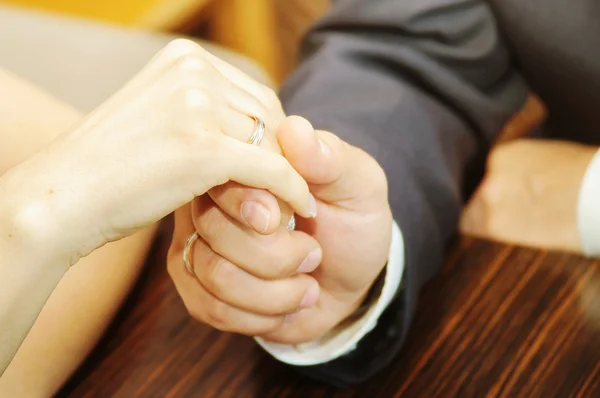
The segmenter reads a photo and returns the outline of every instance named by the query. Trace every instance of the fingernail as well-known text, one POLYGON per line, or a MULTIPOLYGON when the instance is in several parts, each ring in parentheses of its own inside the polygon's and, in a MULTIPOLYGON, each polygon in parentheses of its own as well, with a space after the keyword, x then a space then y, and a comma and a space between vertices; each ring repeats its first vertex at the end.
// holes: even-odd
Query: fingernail
POLYGON ((310 195, 309 200, 309 211, 310 215, 312 218, 316 218, 317 214, 317 205, 316 200, 312 194, 308 194, 310 195))
POLYGON ((297 270, 298 273, 308 273, 313 271, 317 268, 320 263, 322 255, 320 249, 316 249, 310 252, 309 252, 300 265, 297 270))
POLYGON ((241 209, 241 214, 245 221, 250 225, 257 231, 262 233, 266 232, 269 226, 271 214, 269 210, 263 205, 257 202, 253 201, 247 201, 242 204, 241 209))
POLYGON ((319 290, 320 292, 319 286, 317 283, 313 283, 313 284, 309 286, 300 304, 300 308, 305 308, 309 307, 313 305, 317 302, 319 295, 319 290))

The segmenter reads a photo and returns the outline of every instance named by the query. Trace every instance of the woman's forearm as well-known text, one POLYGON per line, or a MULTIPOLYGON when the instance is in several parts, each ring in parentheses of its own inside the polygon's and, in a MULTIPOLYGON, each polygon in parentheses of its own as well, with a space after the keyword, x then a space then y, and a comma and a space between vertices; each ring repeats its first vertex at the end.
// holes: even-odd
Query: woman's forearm
POLYGON ((46 146, 62 133, 79 121, 81 117, 77 111, 55 99, 9 72, 0 70, 0 169, 0 282, 3 287, 0 291, 0 365, 1 375, 28 332, 48 298, 68 268, 69 262, 49 251, 53 248, 45 244, 37 245, 32 224, 36 222, 47 227, 51 219, 41 214, 37 220, 31 220, 31 215, 26 215, 28 202, 35 201, 35 190, 26 174, 6 173, 46 146), (31 187, 30 194, 22 191, 31 187))
POLYGON ((155 235, 155 227, 121 240, 108 244, 82 259, 66 273, 48 300, 28 335, 4 374, 0 379, 0 397, 51 397, 56 391, 76 369, 98 340, 132 287, 142 268, 145 257, 155 235))
MULTIPOLYGON (((31 220, 37 216, 25 214, 28 210, 19 203, 22 197, 17 193, 13 196, 3 176, 0 180, 0 279, 2 286, 0 293, 0 375, 3 373, 30 329, 48 298, 69 267, 69 259, 61 256, 60 252, 53 249, 51 245, 37 245, 42 238, 28 222, 21 222, 26 219, 31 220)), ((43 223, 41 216, 38 222, 43 223)))
POLYGON ((70 243, 65 237, 78 235, 65 232, 65 221, 59 216, 52 216, 50 212, 36 210, 50 207, 35 183, 18 193, 17 186, 27 184, 11 184, 12 180, 28 180, 27 173, 21 174, 22 164, 0 179, 0 279, 3 283, 0 295, 0 371, 11 365, 0 377, 0 397, 27 396, 50 396, 76 368, 99 338, 138 275, 155 232, 155 227, 150 227, 130 237, 103 246, 80 260, 70 243), (38 229, 34 220, 46 225, 38 229))
POLYGON ((0 184, 0 213, 16 215, 7 218, 9 227, 0 248, 0 282, 5 290, 0 298, 0 306, 6 307, 5 313, 0 313, 0 330, 9 344, 5 351, 0 353, 0 367, 6 363, 53 288, 69 266, 108 242, 119 240, 147 228, 180 207, 215 187, 230 182, 269 191, 286 202, 301 217, 314 217, 314 201, 304 180, 283 156, 255 145, 245 143, 259 125, 252 120, 264 120, 267 134, 273 136, 282 112, 274 94, 231 67, 217 62, 202 48, 190 41, 175 39, 118 93, 96 109, 79 125, 30 158, 11 169, 0 184), (9 308, 24 299, 27 291, 31 291, 25 312, 9 308), (2 201, 15 195, 16 200, 2 201))
MULTIPOLYGON (((35 323, 0 380, 0 397, 50 397, 77 367, 99 338, 138 276, 149 246, 153 240, 155 227, 123 240, 106 245, 83 259, 64 275, 48 299, 35 323)), ((0 176, 46 146, 62 133, 81 121, 83 114, 16 76, 0 69, 0 124, 0 176)))

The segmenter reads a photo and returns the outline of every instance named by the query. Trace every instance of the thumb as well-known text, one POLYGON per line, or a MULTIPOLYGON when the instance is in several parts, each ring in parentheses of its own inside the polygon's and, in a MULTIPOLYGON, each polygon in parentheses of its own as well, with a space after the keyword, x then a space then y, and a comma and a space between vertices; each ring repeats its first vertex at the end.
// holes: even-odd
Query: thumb
POLYGON ((336 137, 328 137, 323 141, 320 133, 316 132, 308 120, 297 116, 290 116, 281 123, 277 131, 277 138, 285 157, 292 166, 305 180, 309 184, 329 184, 339 179, 343 172, 340 149, 340 143, 335 142, 332 138, 339 141, 336 137))
POLYGON ((310 185, 311 193, 322 201, 331 202, 337 202, 355 199, 364 199, 368 195, 378 192, 377 186, 387 190, 387 186, 383 172, 375 160, 363 151, 348 144, 330 132, 315 130, 307 120, 298 116, 289 116, 279 127, 277 131, 277 137, 283 153, 291 165, 305 180, 310 185))

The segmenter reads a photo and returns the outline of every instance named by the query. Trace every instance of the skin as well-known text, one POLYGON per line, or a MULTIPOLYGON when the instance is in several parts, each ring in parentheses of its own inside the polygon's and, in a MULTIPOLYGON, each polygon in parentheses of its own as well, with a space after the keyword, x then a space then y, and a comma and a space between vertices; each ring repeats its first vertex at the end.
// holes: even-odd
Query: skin
POLYGON ((369 289, 386 264, 390 245, 392 218, 387 198, 387 185, 385 175, 374 159, 361 150, 345 143, 329 132, 315 131, 308 121, 298 117, 290 117, 277 129, 277 139, 287 159, 308 183, 317 201, 317 217, 310 220, 298 219, 297 231, 288 231, 273 220, 280 217, 274 196, 263 190, 245 188, 233 183, 212 190, 192 204, 176 211, 175 233, 169 255, 169 272, 192 317, 220 329, 260 337, 270 341, 292 344, 313 340, 331 331, 359 307, 369 289), (186 271, 182 263, 181 252, 186 239, 195 229, 203 239, 193 247, 194 276, 186 271), (254 204, 251 208, 264 207, 264 212, 245 214, 248 202, 254 204))
POLYGON ((540 248, 578 253, 582 252, 577 222, 577 212, 580 187, 589 163, 598 149, 597 147, 563 141, 520 139, 498 145, 489 156, 487 173, 480 187, 463 213, 460 228, 463 233, 493 240, 540 248))
POLYGON ((310 217, 314 214, 314 202, 303 179, 281 155, 242 143, 235 136, 242 131, 252 132, 252 122, 247 115, 256 115, 271 123, 272 119, 264 103, 230 79, 229 73, 198 45, 183 39, 171 43, 118 93, 84 119, 78 126, 60 136, 47 147, 11 169, 0 177, 0 279, 2 286, 0 297, 0 370, 5 370, 52 292, 71 265, 107 243, 125 238, 150 226, 174 210, 214 187, 231 181, 268 190, 286 202, 301 216, 310 217))
MULTIPOLYGON (((345 161, 348 156, 374 176, 382 176, 369 158, 324 132, 313 132, 306 122, 291 118, 275 133, 274 127, 285 117, 273 93, 217 59, 220 72, 260 100, 267 122, 267 136, 262 146, 276 152, 284 151, 292 164, 310 184, 317 197, 319 217, 315 220, 299 219, 297 232, 288 233, 280 227, 287 218, 282 217, 275 197, 264 190, 251 189, 232 182, 212 189, 192 205, 182 207, 176 214, 177 226, 170 254, 169 269, 192 316, 217 327, 288 343, 310 340, 331 330, 356 308, 387 257, 386 234, 373 236, 381 241, 381 247, 363 244, 365 236, 355 233, 344 234, 346 222, 352 227, 354 215, 361 218, 360 229, 364 224, 363 217, 370 220, 368 232, 389 230, 388 207, 382 200, 385 180, 372 184, 345 161), (196 228, 204 237, 194 248, 195 277, 182 272, 181 254, 182 244, 196 228), (238 249, 249 242, 265 249, 257 258, 238 249), (346 244, 365 249, 366 258, 347 252, 346 244), (315 249, 318 253, 299 270, 298 265, 315 249), (315 135, 330 143, 322 151, 320 142, 311 140, 315 135), (242 235, 229 235, 233 225, 242 235), (218 243, 218 236, 234 237, 218 243), (341 250, 331 236, 343 244, 341 250), (365 276, 359 268, 371 270, 365 276), (311 286, 318 286, 307 298, 311 286)), ((155 229, 151 226, 131 236, 105 245, 82 259, 62 277, 10 365, 0 379, 0 396, 51 396, 94 345, 138 274, 155 229)), ((544 247, 580 251, 575 222, 576 200, 581 178, 596 148, 561 142, 521 141, 500 146, 493 152, 485 182, 465 213, 461 225, 463 231, 485 237, 544 247), (518 201, 521 205, 498 193, 527 196, 518 201)), ((4 150, 0 159, 0 175, 18 165, 52 142, 59 134, 71 131, 83 118, 79 113, 6 72, 0 71, 0 91, 10 94, 0 97, 0 141, 4 150), (33 109, 37 118, 29 117, 33 109)), ((226 131, 235 139, 246 140, 252 126, 243 118, 244 127, 226 131)))
MULTIPOLYGON (((314 340, 331 332, 355 311, 387 261, 392 220, 387 199, 386 181, 382 171, 371 157, 327 132, 314 131, 307 121, 299 118, 288 118, 276 132, 283 153, 309 184, 318 204, 318 216, 313 220, 299 220, 297 230, 290 233, 274 222, 279 216, 274 198, 261 190, 245 188, 231 183, 215 189, 176 213, 176 226, 169 258, 169 272, 191 315, 200 321, 222 330, 237 332, 285 344, 295 344, 314 340), (185 240, 195 229, 203 239, 193 247, 194 276, 182 267, 181 252, 185 240)), ((581 252, 576 216, 578 195, 584 173, 597 148, 565 142, 535 140, 516 140, 499 145, 490 155, 487 175, 479 191, 467 208, 461 222, 462 231, 490 239, 557 250, 581 252)))
MULTIPOLYGON (((151 227, 118 242, 108 244, 82 259, 61 279, 11 363, 0 379, 0 397, 45 397, 52 396, 92 348, 109 322, 138 275, 153 237, 155 228, 151 227), (102 296, 95 293, 102 290, 102 296)), ((0 70, 0 92, 7 94, 0 97, 0 140, 2 149, 0 176, 43 148, 82 119, 79 112, 8 72, 0 70), (34 112, 37 118, 29 117, 34 112)))

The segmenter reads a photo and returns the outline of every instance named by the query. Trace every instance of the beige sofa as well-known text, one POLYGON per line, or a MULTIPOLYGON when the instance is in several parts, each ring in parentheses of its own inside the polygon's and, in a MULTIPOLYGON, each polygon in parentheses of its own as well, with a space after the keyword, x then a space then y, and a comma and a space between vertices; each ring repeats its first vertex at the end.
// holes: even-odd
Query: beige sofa
MULTIPOLYGON (((80 20, 54 14, 37 12, 27 9, 16 8, 0 4, 0 66, 13 72, 84 112, 90 111, 113 93, 138 71, 158 50, 175 37, 171 35, 132 30, 80 20)), ((204 47, 242 69, 256 79, 266 84, 271 84, 265 73, 252 61, 225 49, 205 42, 199 42, 204 47)))

